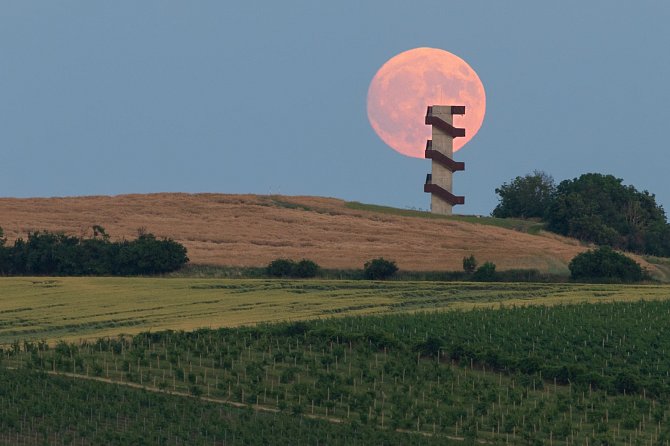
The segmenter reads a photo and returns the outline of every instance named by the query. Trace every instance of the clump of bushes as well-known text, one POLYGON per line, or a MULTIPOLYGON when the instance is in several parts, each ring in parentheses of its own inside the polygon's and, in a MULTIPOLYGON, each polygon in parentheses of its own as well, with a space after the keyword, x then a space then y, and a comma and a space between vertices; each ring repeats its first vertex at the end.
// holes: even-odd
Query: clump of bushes
POLYGON ((470 274, 474 273, 477 267, 477 261, 474 255, 471 254, 469 257, 464 257, 463 260, 462 265, 463 263, 463 269, 465 273, 470 274))
POLYGON ((488 261, 478 267, 478 262, 473 254, 468 257, 464 257, 462 263, 464 272, 474 281, 481 281, 488 282, 497 280, 498 277, 496 273, 496 266, 493 262, 488 261))
POLYGON ((474 281, 479 281, 488 282, 496 280, 496 265, 491 262, 486 262, 480 266, 474 273, 472 277, 474 281))
POLYGON ((647 278, 645 272, 637 262, 607 246, 603 246, 598 248, 581 253, 574 257, 571 261, 569 265, 572 280, 580 280, 604 282, 638 282, 647 278))
POLYGON ((364 264, 364 278, 371 280, 384 280, 391 277, 398 271, 398 267, 394 261, 388 260, 381 257, 369 261, 364 264))
POLYGON ((187 251, 183 245, 170 239, 157 239, 154 235, 142 231, 136 240, 112 242, 102 227, 95 225, 93 237, 89 238, 70 236, 60 233, 45 231, 29 232, 27 240, 20 238, 16 240, 12 246, 6 246, 0 229, 0 274, 15 275, 56 275, 60 276, 105 275, 151 275, 175 271, 188 262, 187 251))
POLYGON ((292 273, 295 263, 293 260, 280 258, 269 263, 266 269, 269 276, 278 277, 290 277, 292 273))
POLYGON ((268 275, 274 277, 297 278, 311 278, 316 276, 320 268, 316 262, 308 259, 303 259, 297 262, 290 259, 280 258, 274 260, 268 264, 266 271, 268 275))

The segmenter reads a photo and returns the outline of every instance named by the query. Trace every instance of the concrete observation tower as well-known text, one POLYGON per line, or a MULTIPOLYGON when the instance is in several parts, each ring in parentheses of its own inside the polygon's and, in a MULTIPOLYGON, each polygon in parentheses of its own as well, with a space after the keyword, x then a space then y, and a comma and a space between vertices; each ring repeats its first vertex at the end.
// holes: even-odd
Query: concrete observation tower
POLYGON ((464 204, 465 200, 463 196, 455 196, 452 192, 452 176, 454 172, 465 170, 465 163, 453 161, 453 138, 465 136, 465 129, 453 127, 453 115, 465 115, 465 106, 451 106, 436 105, 428 107, 424 124, 432 126, 432 140, 427 141, 425 153, 425 158, 432 160, 432 172, 427 175, 423 191, 431 194, 431 212, 438 214, 451 215, 454 205, 464 204))

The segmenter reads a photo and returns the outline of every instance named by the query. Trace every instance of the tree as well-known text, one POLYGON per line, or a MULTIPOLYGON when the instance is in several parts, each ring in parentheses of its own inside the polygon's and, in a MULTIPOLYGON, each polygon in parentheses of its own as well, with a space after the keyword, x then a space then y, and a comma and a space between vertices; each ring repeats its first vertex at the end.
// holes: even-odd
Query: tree
POLYGON ((274 260, 268 264, 266 270, 268 275, 275 277, 289 277, 292 275, 295 262, 289 259, 280 258, 274 260))
POLYGON ((311 278, 316 276, 318 272, 319 268, 318 264, 311 260, 307 259, 303 259, 293 265, 292 272, 292 276, 300 278, 311 278))
POLYGON ((524 218, 543 218, 547 210, 553 199, 556 188, 553 178, 545 172, 535 170, 532 174, 528 174, 523 177, 518 176, 508 184, 506 182, 494 191, 500 196, 500 202, 492 212, 492 216, 500 218, 507 218, 511 217, 524 218))
POLYGON ((383 280, 393 276, 397 272, 398 268, 394 261, 384 259, 381 257, 369 261, 364 264, 364 275, 366 279, 373 280, 383 280))
POLYGON ((496 278, 495 274, 496 266, 493 262, 486 262, 478 268, 475 272, 473 276, 473 280, 478 281, 494 281, 496 278))
POLYGON ((0 245, 0 272, 13 274, 56 275, 78 276, 83 275, 124 275, 159 274, 177 270, 187 262, 186 247, 170 239, 159 240, 151 234, 147 233, 133 241, 111 242, 108 235, 99 226, 94 232, 94 237, 86 239, 45 231, 30 232, 26 241, 20 238, 15 241, 12 247, 5 248, 0 245))
POLYGON ((313 261, 308 259, 303 259, 297 262, 290 259, 279 258, 272 261, 266 268, 266 272, 269 276, 278 277, 285 277, 308 278, 315 277, 319 269, 319 265, 313 261))
POLYGON ((572 279, 576 280, 599 281, 632 282, 639 282, 645 278, 645 274, 641 267, 638 263, 626 256, 613 250, 610 247, 604 246, 596 249, 587 251, 579 254, 573 258, 569 264, 572 279))
POLYGON ((188 262, 186 248, 182 245, 170 239, 159 240, 152 234, 148 233, 144 233, 135 240, 130 242, 125 242, 120 246, 116 263, 117 269, 116 274, 125 275, 147 275, 160 274, 176 270, 188 262))
POLYGON ((471 274, 476 270, 477 266, 477 261, 474 255, 471 254, 469 257, 464 257, 463 260, 463 269, 467 274, 471 274))
POLYGON ((646 191, 640 192, 632 186, 622 185, 623 180, 610 175, 588 173, 574 179, 561 182, 556 189, 555 196, 546 214, 547 229, 557 233, 596 243, 639 253, 666 256, 670 255, 670 231, 663 208, 656 203, 654 195, 646 191))

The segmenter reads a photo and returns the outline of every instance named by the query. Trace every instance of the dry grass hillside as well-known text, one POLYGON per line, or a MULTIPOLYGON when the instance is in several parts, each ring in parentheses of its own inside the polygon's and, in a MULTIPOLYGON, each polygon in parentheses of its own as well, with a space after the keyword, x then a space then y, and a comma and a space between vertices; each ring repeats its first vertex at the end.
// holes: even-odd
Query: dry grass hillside
MULTIPOLYGON (((115 238, 134 238, 141 227, 161 237, 170 237, 184 244, 193 263, 238 266, 261 266, 278 257, 309 258, 328 268, 359 268, 368 259, 381 256, 395 260, 402 270, 460 270, 463 256, 474 254, 480 262, 491 260, 501 269, 532 268, 552 272, 566 272, 569 259, 586 248, 575 241, 541 232, 533 234, 498 226, 511 226, 513 222, 471 217, 435 218, 430 214, 349 203, 333 198, 241 195, 161 193, 162 194, 17 199, 0 197, 0 224, 9 240, 25 236, 30 231, 43 229, 77 235, 90 234, 92 225, 102 225, 115 238)), ((636 258, 654 272, 658 268, 636 258)))

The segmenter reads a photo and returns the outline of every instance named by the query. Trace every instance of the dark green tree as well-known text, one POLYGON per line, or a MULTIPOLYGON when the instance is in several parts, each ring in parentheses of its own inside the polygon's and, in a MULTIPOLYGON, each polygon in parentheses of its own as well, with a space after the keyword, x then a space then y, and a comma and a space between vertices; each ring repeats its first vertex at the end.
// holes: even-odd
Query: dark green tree
POLYGON ((112 242, 99 226, 92 238, 80 238, 59 233, 53 233, 46 231, 29 233, 27 240, 17 239, 12 247, 0 247, 0 272, 21 275, 52 275, 67 276, 90 275, 124 275, 159 274, 177 270, 187 262, 186 247, 170 239, 158 240, 152 234, 146 233, 132 241, 112 242))
POLYGON ((546 173, 541 171, 535 171, 531 174, 528 174, 523 177, 519 176, 512 180, 509 184, 505 183, 494 190, 500 197, 500 202, 492 212, 492 216, 500 218, 507 218, 511 217, 522 218, 543 218, 547 210, 553 199, 554 193, 556 189, 554 181, 552 177, 546 173))
POLYGON ((613 250, 610 247, 604 246, 596 249, 587 251, 579 254, 572 259, 569 265, 572 280, 599 281, 632 282, 642 281, 645 277, 644 271, 638 263, 626 256, 613 250))
POLYGON ((496 267, 495 263, 490 262, 486 262, 477 269, 473 275, 473 280, 478 281, 495 281, 496 277, 495 273, 496 267))
POLYGON ((471 254, 469 257, 464 257, 463 260, 463 270, 468 274, 473 274, 476 269, 478 264, 476 259, 474 255, 471 254))
POLYGON ((117 257, 116 266, 116 273, 122 275, 147 275, 160 274, 176 270, 188 262, 188 258, 186 254, 186 248, 182 245, 170 239, 159 240, 152 234, 146 233, 140 235, 135 241, 121 243, 117 257))
POLYGON ((394 261, 384 259, 381 257, 369 261, 364 264, 364 278, 371 280, 383 280, 391 277, 398 271, 398 267, 394 261))
POLYGON ((289 259, 280 258, 274 260, 267 265, 266 271, 269 276, 278 277, 290 277, 292 276, 295 263, 294 261, 289 259))
POLYGON ((316 276, 318 272, 319 268, 318 264, 311 260, 307 259, 303 259, 294 264, 292 271, 292 276, 300 278, 311 278, 316 276))
POLYGON ((574 179, 561 182, 556 189, 555 197, 546 214, 547 228, 554 232, 603 245, 640 253, 664 256, 670 255, 670 231, 663 208, 656 203, 654 195, 646 191, 640 192, 634 187, 623 185, 622 180, 611 175, 588 173, 574 179))

